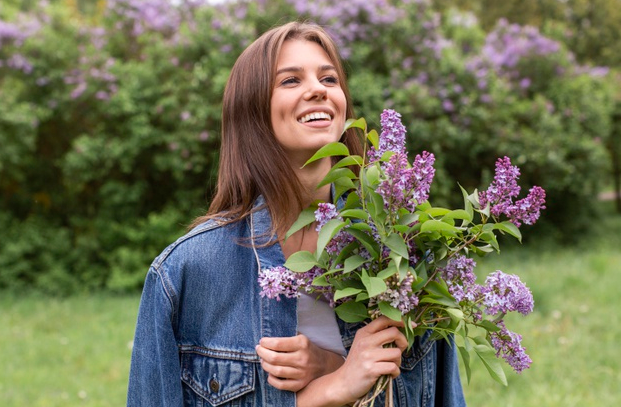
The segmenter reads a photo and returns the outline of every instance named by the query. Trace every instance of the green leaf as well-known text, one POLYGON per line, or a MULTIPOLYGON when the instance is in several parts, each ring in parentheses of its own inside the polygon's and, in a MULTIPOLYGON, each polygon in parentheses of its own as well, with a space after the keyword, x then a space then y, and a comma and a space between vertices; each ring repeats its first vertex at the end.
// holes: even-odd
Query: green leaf
POLYGON ((443 216, 451 212, 449 209, 437 207, 433 207, 424 211, 427 213, 431 216, 434 217, 443 216))
POLYGON ((366 121, 363 117, 358 119, 349 119, 346 121, 344 131, 349 129, 352 128, 359 128, 365 131, 366 131, 367 126, 366 121))
POLYGON ((368 262, 368 260, 363 257, 359 255, 355 255, 345 259, 344 264, 344 268, 343 273, 349 273, 354 270, 356 269, 366 262, 368 262))
POLYGON ((462 321, 464 318, 464 314, 462 310, 457 308, 445 308, 446 312, 448 313, 452 320, 457 321, 462 321))
POLYGON ((505 221, 498 223, 494 224, 493 228, 507 233, 513 236, 519 240, 521 243, 522 236, 520 231, 516 225, 509 221, 505 221))
POLYGON ((358 242, 353 242, 344 247, 334 260, 333 264, 343 264, 344 259, 348 257, 350 253, 360 246, 358 242))
POLYGON ((379 149, 379 136, 376 130, 372 130, 366 134, 367 138, 371 143, 373 147, 377 150, 379 149))
POLYGON ((382 279, 384 280, 389 277, 395 274, 399 271, 394 261, 391 261, 386 268, 382 270, 377 273, 377 277, 382 279))
POLYGON ((384 301, 380 301, 379 304, 379 308, 381 313, 387 317, 395 321, 402 321, 402 315, 400 311, 392 306, 388 302, 384 301))
POLYGON ((399 216, 398 223, 400 225, 410 226, 411 224, 418 221, 420 216, 419 214, 411 213, 407 213, 407 214, 399 216))
POLYGON ((348 227, 347 233, 351 234, 355 238, 368 250, 373 259, 377 259, 379 254, 379 247, 376 241, 372 237, 365 233, 353 227, 359 224, 353 224, 349 229, 348 227))
POLYGON ((472 222, 473 218, 473 214, 472 214, 465 210, 461 209, 457 210, 453 210, 444 215, 443 219, 458 219, 465 220, 469 222, 472 222))
POLYGON ((344 210, 355 209, 359 209, 361 206, 360 198, 359 198, 358 194, 354 193, 352 193, 347 196, 347 198, 346 202, 343 208, 344 210))
POLYGON ((379 167, 377 164, 373 164, 365 169, 364 172, 365 177, 365 181, 369 187, 370 187, 374 190, 375 188, 379 182, 380 172, 379 167))
POLYGON ((500 329, 497 325, 492 322, 488 320, 483 320, 478 323, 475 325, 482 327, 488 331, 491 332, 496 332, 500 331, 500 329))
POLYGON ((348 287, 343 289, 337 290, 335 291, 334 298, 335 301, 340 299, 343 298, 356 295, 364 290, 361 290, 363 289, 352 287, 348 287))
POLYGON ((464 201, 464 209, 469 215, 471 220, 472 219, 474 218, 473 204, 468 198, 468 194, 466 190, 460 185, 458 184, 462 192, 463 197, 464 201))
POLYGON ((350 153, 346 145, 340 142, 334 142, 327 144, 318 150, 304 165, 305 166, 313 162, 326 157, 339 156, 349 156, 350 153))
POLYGON ((313 267, 318 265, 317 261, 314 254, 308 251, 298 251, 289 256, 287 260, 284 265, 287 268, 295 272, 305 272, 309 270, 313 267))
POLYGON ((467 382, 469 385, 471 378, 470 355, 465 345, 461 345, 457 344, 458 340, 458 335, 455 336, 455 341, 461 357, 466 374, 467 382))
MULTIPOLYGON (((332 198, 337 202, 343 194, 348 191, 355 190, 356 186, 350 178, 343 177, 334 181, 335 192, 335 196, 332 198)), ((354 193, 349 195, 355 195, 354 193)))
POLYGON ((353 301, 349 301, 336 307, 335 310, 336 313, 340 319, 346 322, 352 323, 359 322, 363 321, 368 318, 367 308, 364 304, 357 302, 353 301))
POLYGON ((361 209, 348 209, 341 212, 340 215, 345 218, 353 218, 360 219, 365 221, 368 220, 368 213, 361 209))
POLYGON ((409 259, 409 253, 406 244, 404 240, 399 234, 393 233, 385 239, 384 244, 393 251, 397 254, 404 258, 409 259))
POLYGON ((439 232, 443 234, 447 234, 453 236, 457 236, 457 228, 446 223, 441 221, 437 220, 430 219, 421 224, 421 232, 439 232))
POLYGON ((317 186, 318 189, 322 186, 333 183, 342 178, 344 178, 352 180, 357 178, 354 172, 347 168, 337 168, 335 169, 331 169, 324 178, 317 186))
POLYGON ((311 207, 306 209, 301 212, 298 218, 286 233, 285 238, 286 239, 292 235, 292 234, 315 221, 315 208, 311 207))
POLYGON ((349 223, 338 219, 332 219, 325 224, 321 229, 318 236, 317 245, 316 258, 318 260, 325 247, 329 242, 339 231, 349 223))
POLYGON ((454 307, 457 305, 453 299, 453 301, 446 298, 441 297, 429 296, 424 296, 420 301, 421 304, 426 303, 432 304, 443 305, 449 307, 454 307))
POLYGON ((487 345, 480 344, 473 347, 475 352, 479 357, 487 369, 491 377, 498 382, 506 386, 508 385, 507 380, 504 372, 502 368, 500 360, 495 356, 495 353, 489 344, 487 345))
POLYGON ((338 168, 350 166, 362 166, 363 164, 363 160, 361 156, 357 155, 351 155, 345 157, 335 164, 334 164, 332 168, 338 168))
POLYGON ((387 287, 385 282, 381 278, 369 276, 366 270, 363 269, 361 275, 361 280, 365 287, 369 296, 371 298, 376 296, 386 291, 387 287))

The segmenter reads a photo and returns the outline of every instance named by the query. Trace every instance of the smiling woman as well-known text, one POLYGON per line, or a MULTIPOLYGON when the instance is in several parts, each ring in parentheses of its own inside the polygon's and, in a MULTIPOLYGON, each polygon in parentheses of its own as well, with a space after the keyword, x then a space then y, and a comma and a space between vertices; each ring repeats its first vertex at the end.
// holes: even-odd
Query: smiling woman
MULTIPOLYGON (((290 40, 283 43, 277 63, 277 71, 271 101, 271 121, 276 139, 286 152, 295 168, 300 168, 322 146, 339 140, 344 128, 347 102, 336 70, 327 54, 320 45, 314 42, 302 40, 290 40)), ((330 165, 329 160, 323 160, 322 165, 330 165)))
POLYGON ((361 142, 353 130, 343 131, 346 119, 354 117, 344 71, 335 44, 319 26, 301 23, 290 23, 264 33, 240 55, 231 72, 223 100, 222 140, 217 190, 208 214, 196 219, 191 230, 156 258, 147 274, 137 322, 129 384, 128 406, 342 406, 353 402, 368 392, 382 374, 397 377, 394 396, 395 406, 440 405, 460 406, 464 404, 454 351, 442 342, 419 341, 403 356, 407 343, 397 323, 382 316, 362 327, 337 321, 333 310, 322 299, 304 296, 275 301, 260 296, 259 270, 282 266, 291 252, 315 249, 318 235, 315 227, 302 228, 284 241, 284 235, 301 211, 316 200, 331 202, 331 185, 316 188, 333 164, 328 157, 301 167, 321 146, 339 140, 354 154, 362 154, 361 142))

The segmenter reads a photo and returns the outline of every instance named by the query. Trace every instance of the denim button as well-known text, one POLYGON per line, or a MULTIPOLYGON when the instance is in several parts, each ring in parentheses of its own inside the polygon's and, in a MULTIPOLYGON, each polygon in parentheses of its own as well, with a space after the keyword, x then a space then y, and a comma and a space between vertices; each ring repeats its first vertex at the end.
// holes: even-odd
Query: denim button
POLYGON ((209 382, 209 386, 212 392, 217 393, 220 389, 220 384, 216 379, 212 378, 209 382))

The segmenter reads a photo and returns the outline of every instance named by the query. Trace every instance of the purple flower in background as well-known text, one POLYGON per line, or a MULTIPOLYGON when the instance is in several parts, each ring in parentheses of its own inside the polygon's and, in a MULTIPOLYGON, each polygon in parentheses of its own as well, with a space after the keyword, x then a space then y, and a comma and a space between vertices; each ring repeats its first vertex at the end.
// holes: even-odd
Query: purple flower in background
POLYGON ((506 214, 512 209, 512 198, 518 196, 520 191, 517 181, 520 175, 520 171, 518 167, 512 165, 509 157, 497 159, 494 179, 488 189, 479 193, 480 208, 484 208, 489 202, 491 209, 491 214, 497 217, 504 213, 506 214))
POLYGON ((516 311, 526 315, 533 311, 534 301, 530 291, 519 278, 515 275, 506 274, 499 270, 498 270, 487 277, 485 286, 483 288, 483 304, 485 305, 487 314, 492 315, 516 311))
POLYGON ((385 109, 381 115, 380 120, 382 130, 379 139, 379 149, 377 150, 373 147, 369 150, 368 155, 370 160, 375 161, 379 160, 385 152, 390 151, 397 153, 407 154, 405 144, 406 129, 401 120, 401 115, 397 112, 391 109, 385 109))
POLYGON ((522 336, 507 329, 503 321, 499 321, 497 325, 501 330, 497 332, 490 332, 490 334, 492 345, 496 351, 496 356, 498 357, 502 356, 506 361, 517 373, 521 373, 525 369, 529 368, 532 362, 531 358, 526 354, 526 350, 521 344, 522 336))

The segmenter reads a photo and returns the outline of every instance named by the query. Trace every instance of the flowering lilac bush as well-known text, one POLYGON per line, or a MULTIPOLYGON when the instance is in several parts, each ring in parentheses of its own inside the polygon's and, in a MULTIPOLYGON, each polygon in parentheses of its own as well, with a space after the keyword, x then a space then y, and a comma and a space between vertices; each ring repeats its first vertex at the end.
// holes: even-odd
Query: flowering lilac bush
MULTIPOLYGON (((202 0, 162 1, 115 0, 104 2, 2 2, 0 17, 0 211, 11 215, 0 219, 0 226, 21 242, 19 251, 0 245, 0 258, 19 258, 14 269, 36 271, 51 278, 31 278, 29 272, 10 273, 0 266, 0 289, 11 279, 49 291, 65 292, 69 279, 92 288, 140 289, 144 269, 167 241, 182 233, 181 228, 211 194, 219 141, 221 97, 230 68, 241 51, 263 31, 288 19, 304 18, 326 27, 343 47, 356 114, 370 118, 387 106, 404 114, 410 136, 405 142, 412 166, 404 154, 382 159, 386 146, 378 144, 375 159, 385 172, 404 176, 378 179, 378 195, 393 198, 386 208, 423 201, 428 194, 426 177, 434 177, 434 200, 445 207, 458 205, 452 192, 456 180, 470 190, 492 182, 495 157, 509 156, 522 167, 521 182, 546 187, 547 219, 565 240, 586 228, 594 211, 591 203, 607 159, 604 149, 612 132, 613 91, 604 70, 578 66, 562 44, 556 52, 551 41, 532 29, 501 23, 486 34, 473 16, 454 11, 440 16, 431 0, 379 0, 344 2, 282 0, 209 2, 202 0), (64 250, 41 248, 19 231, 32 225, 69 236, 64 250), (46 261, 59 265, 48 268, 36 266, 46 261), (515 51, 513 59, 504 49, 515 51)), ((500 214, 517 224, 533 223, 542 192, 536 189, 528 198, 514 197, 510 208, 500 214)), ((349 235, 340 243, 327 246, 336 252, 351 243, 349 235)), ((370 129, 385 125, 378 120, 369 123, 370 129)))
MULTIPOLYGON (((516 201, 520 191, 517 181, 521 171, 506 157, 497 160, 494 180, 486 190, 469 194, 462 188, 464 208, 455 210, 432 206, 428 199, 434 176, 434 156, 427 152, 419 153, 410 165, 405 147, 406 131, 397 112, 386 109, 381 116, 382 132, 366 132, 370 145, 366 157, 350 156, 344 144, 332 143, 319 150, 308 162, 331 156, 344 156, 325 178, 329 178, 346 163, 360 165, 359 177, 350 172, 335 181, 335 187, 342 204, 318 203, 312 218, 303 213, 287 235, 315 221, 319 234, 316 253, 303 251, 292 254, 283 267, 264 269, 258 274, 263 296, 278 299, 280 295, 295 297, 302 290, 327 297, 340 318, 347 322, 357 322, 383 315, 404 323, 404 332, 411 346, 415 337, 432 330, 436 339, 455 335, 469 375, 470 354, 477 354, 495 380, 507 384, 496 357, 502 357, 519 373, 532 363, 521 344, 521 336, 506 329, 505 314, 516 312, 526 315, 533 311, 533 295, 517 276, 497 271, 487 276, 484 284, 477 284, 473 256, 485 256, 488 252, 499 251, 498 234, 506 234, 521 240, 520 225, 534 223, 545 208, 545 191, 534 186, 526 197, 516 201)), ((364 119, 348 121, 348 126, 367 130, 364 119)))

